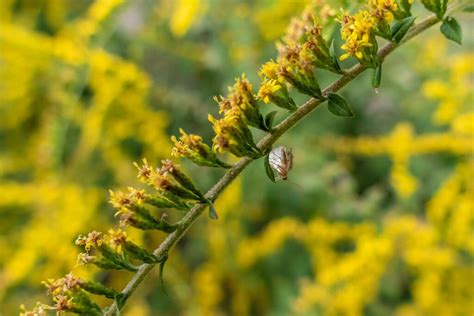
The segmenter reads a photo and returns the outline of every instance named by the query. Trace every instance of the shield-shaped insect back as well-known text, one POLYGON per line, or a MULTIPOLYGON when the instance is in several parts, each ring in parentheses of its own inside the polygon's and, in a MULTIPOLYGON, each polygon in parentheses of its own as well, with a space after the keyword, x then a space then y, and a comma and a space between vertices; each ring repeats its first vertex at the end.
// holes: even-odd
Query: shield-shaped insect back
POLYGON ((279 147, 272 149, 266 158, 265 162, 267 174, 273 182, 280 180, 287 180, 289 171, 292 169, 293 163, 293 156, 292 149, 279 146, 279 147), (277 176, 275 178, 275 171, 277 176))

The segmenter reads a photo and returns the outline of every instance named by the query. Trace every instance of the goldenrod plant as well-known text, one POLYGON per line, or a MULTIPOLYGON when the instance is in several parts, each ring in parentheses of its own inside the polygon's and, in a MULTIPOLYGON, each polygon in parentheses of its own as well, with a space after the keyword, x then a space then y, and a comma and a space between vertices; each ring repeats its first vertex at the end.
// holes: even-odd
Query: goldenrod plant
MULTIPOLYGON (((462 11, 473 11, 468 2, 440 0, 420 1, 420 6, 412 0, 369 0, 355 7, 334 7, 324 1, 311 1, 300 17, 293 19, 285 36, 277 42, 278 56, 264 63, 251 77, 258 74, 261 81, 254 85, 245 73, 238 76, 226 95, 215 96, 218 114, 207 115, 214 134, 210 142, 205 135, 190 134, 179 128, 180 136, 172 136, 171 157, 186 159, 200 167, 209 167, 225 173, 206 193, 183 165, 168 158, 169 146, 163 140, 165 115, 144 106, 126 107, 127 103, 144 105, 151 79, 133 65, 93 45, 111 35, 98 32, 99 27, 124 2, 100 0, 87 9, 85 17, 66 27, 53 37, 41 36, 26 31, 11 23, 1 22, 0 40, 12 45, 0 58, 8 62, 5 73, 16 71, 15 64, 20 64, 24 71, 17 82, 6 83, 15 93, 2 97, 15 103, 17 111, 8 113, 0 119, 5 130, 21 122, 35 126, 30 119, 37 106, 29 97, 32 92, 16 84, 35 80, 37 75, 66 76, 66 86, 36 97, 39 103, 42 97, 70 106, 56 107, 60 113, 45 113, 40 118, 52 123, 30 143, 37 145, 48 135, 59 136, 55 128, 69 131, 80 125, 75 158, 68 170, 78 170, 85 160, 97 160, 119 177, 127 153, 118 149, 125 143, 138 143, 146 149, 141 154, 146 157, 134 164, 139 184, 109 191, 111 205, 121 228, 109 230, 103 223, 97 224, 106 232, 92 231, 78 236, 74 244, 83 250, 76 258, 81 270, 90 265, 115 275, 128 272, 131 276, 123 288, 113 288, 103 282, 93 281, 71 272, 60 278, 43 282, 53 303, 39 303, 30 310, 23 308, 22 316, 70 313, 81 315, 120 315, 135 292, 157 265, 164 291, 163 275, 175 264, 172 249, 207 208, 209 219, 222 221, 229 218, 229 205, 219 203, 221 193, 228 187, 234 191, 238 176, 254 161, 264 161, 262 171, 271 179, 291 177, 290 166, 284 175, 270 161, 273 145, 285 134, 318 107, 326 105, 329 112, 344 119, 358 114, 338 91, 367 70, 372 72, 369 84, 378 92, 384 77, 391 75, 382 71, 385 59, 403 44, 438 24, 444 37, 458 44, 462 44, 462 29, 455 16, 462 11), (134 241, 128 234, 139 236, 145 232, 160 234, 164 239, 156 249, 150 249, 134 241), (84 70, 90 77, 89 87, 76 82, 69 67, 79 68, 87 62, 93 67, 84 70), (323 71, 329 72, 336 80, 323 89, 319 74, 323 71), (81 90, 82 100, 71 100, 67 89, 81 90), (42 53, 27 63, 29 46, 42 53), (25 46, 25 56, 16 57, 14 46, 25 46), (49 68, 64 61, 60 74, 53 73, 49 68), (126 130, 136 130, 136 138, 130 139, 126 130), (101 134, 108 134, 106 143, 101 142, 101 134), (276 105, 276 110, 268 111, 269 104, 276 105), (347 60, 356 63, 347 69, 347 60), (309 99, 300 105, 302 95, 309 99), (277 115, 285 117, 276 124, 277 115), (229 153, 240 160, 230 160, 229 153), (255 135, 264 135, 258 142, 255 135)), ((315 272, 313 278, 300 284, 290 310, 292 314, 343 315, 362 315, 368 304, 376 297, 380 280, 385 276, 385 266, 401 259, 405 268, 419 274, 412 293, 416 299, 414 306, 403 306, 396 312, 401 315, 448 314, 461 315, 469 308, 464 297, 451 309, 443 309, 431 303, 438 301, 446 278, 460 279, 456 286, 469 293, 468 286, 462 280, 465 271, 456 269, 456 249, 471 256, 474 250, 469 235, 469 205, 472 201, 472 183, 467 175, 471 167, 471 161, 463 161, 430 201, 427 212, 429 225, 409 215, 383 219, 380 223, 338 223, 321 217, 305 221, 284 217, 269 223, 258 235, 234 241, 238 245, 226 254, 221 239, 225 232, 219 230, 217 221, 208 243, 214 250, 207 265, 201 267, 194 280, 203 297, 196 314, 214 315, 221 300, 218 285, 226 282, 225 268, 218 273, 213 271, 219 260, 234 260, 232 268, 246 269, 277 250, 289 239, 295 240, 308 250, 315 272), (335 249, 346 241, 354 250, 341 254, 335 249), (458 229, 463 232, 461 237, 438 233, 435 227, 448 232, 458 229), (450 211, 448 203, 458 200, 457 212, 450 211), (446 248, 438 244, 439 240, 454 248, 446 248)), ((411 155, 444 150, 463 156, 472 155, 469 143, 471 112, 465 113, 442 104, 434 115, 440 123, 452 122, 452 131, 416 137, 410 125, 402 123, 388 136, 380 138, 336 139, 323 144, 322 148, 344 154, 389 155, 393 161, 391 182, 397 194, 406 199, 417 189, 416 179, 409 174, 408 163, 411 155)), ((82 214, 71 214, 69 220, 78 222, 70 229, 77 233, 91 226, 96 217, 85 209, 102 207, 97 190, 79 192, 71 185, 69 196, 56 196, 48 200, 40 194, 40 201, 72 199, 82 214)), ((206 8, 199 0, 176 2, 169 30, 177 37, 183 37, 206 8)), ((433 79, 425 84, 423 91, 427 97, 451 104, 450 91, 434 88, 444 84, 433 79)), ((45 165, 50 168, 69 159, 66 152, 49 155, 45 165)), ((229 291, 237 296, 236 303, 250 299, 236 280, 229 291)), ((451 76, 455 82, 464 82, 466 74, 462 60, 451 76)), ((234 303, 233 314, 242 315, 253 313, 243 304, 234 303)), ((23 254, 5 269, 12 271, 22 260, 38 258, 27 251, 30 258, 23 254)), ((26 204, 38 201, 18 194, 26 204)), ((240 236, 240 228, 228 232, 232 236, 240 236)), ((25 233, 25 243, 37 235, 25 233)), ((178 270, 166 274, 179 279, 178 270)), ((457 289, 449 288, 448 293, 457 293, 457 289)), ((38 190, 33 183, 30 190, 38 190)))

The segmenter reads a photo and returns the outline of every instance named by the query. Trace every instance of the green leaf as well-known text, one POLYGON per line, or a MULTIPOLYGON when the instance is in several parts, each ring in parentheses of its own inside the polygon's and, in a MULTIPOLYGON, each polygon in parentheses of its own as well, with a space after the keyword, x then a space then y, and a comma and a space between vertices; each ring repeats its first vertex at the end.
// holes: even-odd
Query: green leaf
POLYGON ((261 114, 259 114, 259 119, 258 128, 266 132, 269 132, 269 129, 267 128, 265 120, 261 114))
POLYGON ((410 16, 411 15, 410 10, 411 12, 411 3, 407 0, 401 0, 399 3, 402 9, 402 10, 406 16, 410 16))
POLYGON ((382 65, 380 64, 375 70, 374 68, 372 80, 372 85, 376 92, 377 92, 381 82, 382 70, 382 65))
POLYGON ((337 116, 351 117, 355 116, 351 108, 347 102, 343 97, 338 94, 334 93, 329 93, 328 98, 328 108, 330 112, 337 116))
POLYGON ((389 23, 385 22, 378 23, 376 33, 378 33, 379 36, 385 39, 390 40, 390 38, 391 32, 389 23))
POLYGON ((216 220, 218 219, 218 215, 216 210, 213 204, 209 199, 208 202, 209 208, 208 215, 210 219, 216 220))
POLYGON ((274 172, 270 165, 269 160, 269 155, 267 154, 264 159, 264 161, 265 171, 268 177, 272 182, 276 182, 274 172))
POLYGON ((115 296, 115 304, 116 306, 115 315, 120 316, 121 314, 121 310, 124 306, 126 302, 126 296, 122 293, 121 293, 115 296))
POLYGON ((462 31, 461 27, 455 18, 451 17, 446 17, 446 18, 443 22, 440 27, 440 30, 444 36, 448 39, 453 41, 459 44, 462 44, 462 31))
POLYGON ((470 13, 470 12, 474 12, 474 4, 469 4, 471 5, 467 5, 462 11, 470 13))
POLYGON ((98 295, 103 295, 108 298, 115 299, 116 296, 121 294, 120 293, 97 282, 83 280, 85 281, 81 282, 80 287, 84 290, 90 293, 98 295))
POLYGON ((276 114, 277 114, 278 111, 273 111, 269 113, 265 116, 265 125, 269 132, 270 131, 271 131, 273 126, 273 122, 276 114))
POLYGON ((162 289, 167 296, 167 293, 165 289, 163 276, 164 266, 167 261, 168 257, 167 254, 163 259, 159 266, 159 275, 162 288, 162 289))
POLYGON ((445 14, 446 13, 448 0, 441 0, 441 7, 440 14, 442 18, 445 14))
POLYGON ((411 16, 395 22, 394 22, 391 27, 390 31, 391 37, 394 42, 398 44, 401 41, 408 31, 413 24, 416 18, 411 16))
POLYGON ((342 68, 340 67, 338 55, 337 57, 335 49, 334 38, 331 42, 330 47, 330 54, 333 65, 335 69, 338 73, 343 73, 342 68))

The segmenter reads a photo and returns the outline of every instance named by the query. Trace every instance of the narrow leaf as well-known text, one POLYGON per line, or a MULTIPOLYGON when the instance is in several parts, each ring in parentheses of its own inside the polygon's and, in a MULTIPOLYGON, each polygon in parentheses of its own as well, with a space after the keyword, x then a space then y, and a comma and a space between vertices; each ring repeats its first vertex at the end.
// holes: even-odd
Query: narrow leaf
POLYGON ((115 315, 120 316, 121 314, 121 310, 124 306, 126 302, 126 296, 122 293, 121 293, 115 296, 115 304, 116 306, 115 315))
POLYGON ((273 111, 269 113, 265 116, 265 125, 268 130, 271 131, 273 126, 273 122, 276 114, 277 114, 277 111, 273 111))
POLYGON ((218 219, 218 215, 216 210, 213 204, 209 199, 208 202, 209 208, 208 215, 210 219, 216 220, 218 219))
POLYGON ((410 16, 401 20, 394 22, 391 27, 390 31, 391 37, 394 42, 398 44, 401 41, 415 21, 415 17, 410 16))
POLYGON ((329 93, 328 98, 328 108, 330 112, 337 116, 351 117, 355 116, 351 108, 347 102, 343 97, 338 94, 334 93, 329 93))
POLYGON ((159 267, 159 275, 162 288, 162 289, 166 295, 168 295, 165 288, 164 283, 163 275, 164 267, 164 266, 168 258, 168 256, 165 256, 163 260, 160 264, 159 267))
POLYGON ((410 14, 411 8, 411 2, 410 4, 409 0, 401 0, 399 3, 400 7, 401 5, 402 10, 406 17, 407 16, 411 16, 411 12, 410 14))
POLYGON ((374 68, 372 80, 372 85, 376 92, 377 92, 381 82, 382 70, 382 65, 380 64, 375 70, 374 68))
POLYGON ((444 16, 445 14, 446 13, 448 0, 441 0, 441 13, 440 11, 441 16, 444 16))
POLYGON ((335 55, 335 49, 334 45, 335 39, 332 39, 331 42, 329 50, 330 55, 333 56, 335 55))
POLYGON ((274 171, 273 170, 270 165, 269 160, 269 155, 267 154, 264 159, 264 163, 265 169, 266 174, 268 177, 272 182, 276 182, 275 177, 274 171))
POLYGON ((338 55, 337 57, 335 49, 334 38, 331 42, 330 49, 330 54, 333 65, 335 69, 338 73, 343 73, 342 68, 340 67, 338 55))
POLYGON ((259 118, 258 128, 266 132, 269 132, 269 130, 266 125, 266 121, 260 113, 259 118))
POLYGON ((459 44, 462 44, 462 31, 461 27, 455 18, 451 17, 447 17, 443 22, 440 27, 440 30, 444 36, 448 39, 453 41, 459 44))

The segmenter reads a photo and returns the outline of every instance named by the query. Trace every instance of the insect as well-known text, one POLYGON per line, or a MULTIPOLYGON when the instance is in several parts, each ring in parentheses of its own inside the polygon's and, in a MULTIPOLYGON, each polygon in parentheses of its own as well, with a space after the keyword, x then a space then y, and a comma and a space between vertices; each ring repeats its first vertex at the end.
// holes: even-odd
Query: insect
POLYGON ((288 180, 288 174, 291 169, 293 165, 293 156, 291 147, 290 149, 281 146, 272 150, 269 154, 269 163, 272 168, 276 171, 279 177, 283 180, 288 180))

